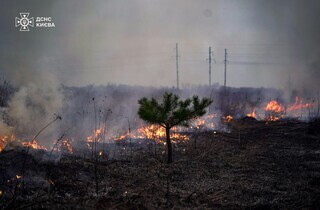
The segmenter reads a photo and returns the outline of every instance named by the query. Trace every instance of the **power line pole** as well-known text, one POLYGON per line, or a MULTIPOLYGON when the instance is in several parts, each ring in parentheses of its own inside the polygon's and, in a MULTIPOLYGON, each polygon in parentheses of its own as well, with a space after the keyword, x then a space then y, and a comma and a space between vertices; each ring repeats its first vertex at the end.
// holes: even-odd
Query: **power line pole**
POLYGON ((225 49, 225 56, 224 65, 225 63, 224 68, 224 87, 226 91, 226 84, 227 70, 227 61, 228 63, 227 58, 227 49, 225 49))
POLYGON ((209 47, 209 89, 211 86, 211 58, 212 52, 211 51, 211 47, 209 47))
POLYGON ((176 43, 176 66, 177 80, 177 89, 179 89, 179 68, 178 61, 179 57, 178 52, 178 43, 176 43))

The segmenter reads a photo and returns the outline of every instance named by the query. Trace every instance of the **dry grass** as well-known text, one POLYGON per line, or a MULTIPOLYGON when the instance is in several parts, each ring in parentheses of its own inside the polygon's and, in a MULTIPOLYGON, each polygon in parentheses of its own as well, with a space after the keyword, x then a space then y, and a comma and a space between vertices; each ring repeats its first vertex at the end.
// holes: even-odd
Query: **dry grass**
MULTIPOLYGON (((213 209, 248 208, 278 208, 293 209, 318 207, 320 198, 320 139, 318 135, 308 133, 309 123, 284 121, 266 124, 262 122, 254 122, 246 123, 238 121, 232 124, 233 132, 229 133, 220 133, 206 132, 198 133, 192 138, 197 138, 196 148, 192 143, 185 145, 179 145, 175 153, 175 162, 169 165, 165 163, 165 155, 156 157, 149 151, 135 151, 134 156, 119 160, 102 160, 98 163, 99 179, 99 197, 95 195, 94 174, 94 163, 90 160, 74 156, 65 156, 57 163, 40 162, 36 159, 37 155, 28 155, 27 168, 24 186, 22 186, 16 201, 10 207, 26 209, 38 208, 53 209, 59 208, 86 209, 213 209), (50 182, 48 178, 48 171, 50 171, 50 182)), ((10 184, 5 181, 15 175, 15 171, 23 158, 22 153, 16 150, 1 153, 0 165, 1 175, 1 189, 6 193, 0 198, 3 205, 9 196, 10 184)))

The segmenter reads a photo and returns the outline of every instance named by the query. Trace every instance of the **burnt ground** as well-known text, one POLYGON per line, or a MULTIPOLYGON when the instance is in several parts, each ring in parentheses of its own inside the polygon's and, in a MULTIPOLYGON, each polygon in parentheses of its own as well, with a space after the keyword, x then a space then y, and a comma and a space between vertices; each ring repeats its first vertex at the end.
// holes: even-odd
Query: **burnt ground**
MULTIPOLYGON (((18 149, 3 151, 0 155, 0 189, 2 193, 0 199, 1 208, 6 209, 142 209, 229 209, 248 208, 315 209, 320 208, 320 148, 319 121, 313 124, 295 121, 260 122, 250 119, 246 119, 230 124, 231 133, 209 132, 199 132, 190 134, 192 140, 189 144, 179 145, 175 150, 175 162, 169 165, 165 163, 165 154, 155 155, 152 149, 146 149, 122 156, 116 160, 100 159, 97 165, 98 179, 98 196, 96 192, 94 163, 89 159, 73 155, 65 155, 55 162, 41 161, 43 151, 32 151, 33 155, 27 155, 18 149), (26 159, 26 167, 24 179, 15 177, 21 169, 21 164, 26 159), (19 181, 14 195, 14 186, 19 181)), ((165 148, 158 148, 160 151, 165 148)))

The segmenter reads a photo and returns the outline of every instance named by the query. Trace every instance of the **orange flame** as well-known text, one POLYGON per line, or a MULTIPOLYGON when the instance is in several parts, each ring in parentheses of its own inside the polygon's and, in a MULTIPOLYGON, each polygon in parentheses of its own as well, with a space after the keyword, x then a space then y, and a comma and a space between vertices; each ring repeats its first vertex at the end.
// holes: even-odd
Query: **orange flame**
POLYGON ((280 117, 278 117, 270 115, 267 119, 267 121, 275 121, 280 120, 280 117))
POLYGON ((215 128, 214 121, 213 123, 214 118, 217 118, 217 115, 215 114, 211 114, 200 118, 196 118, 191 124, 191 129, 193 128, 200 129, 204 128, 213 129, 215 128))
POLYGON ((233 121, 233 116, 229 115, 225 117, 223 117, 224 122, 228 123, 233 121))
MULTIPOLYGON (((165 128, 162 127, 158 125, 147 125, 140 128, 133 132, 129 135, 129 133, 122 135, 117 138, 113 139, 117 141, 122 140, 129 138, 140 139, 147 139, 155 141, 155 142, 159 143, 163 142, 166 136, 165 128)), ((170 133, 170 138, 171 138, 173 142, 180 141, 185 141, 190 140, 188 136, 177 133, 177 128, 175 127, 171 130, 174 131, 170 133)))
POLYGON ((35 139, 34 138, 31 142, 27 142, 26 140, 26 142, 22 142, 21 144, 26 147, 29 147, 34 149, 38 149, 47 150, 47 148, 43 146, 39 145, 35 139))
POLYGON ((267 117, 266 118, 267 121, 276 121, 280 119, 284 114, 284 110, 285 110, 283 106, 278 102, 274 100, 272 100, 266 105, 265 109, 267 117))
POLYGON ((7 146, 9 142, 14 141, 15 137, 12 133, 12 135, 10 137, 6 135, 5 135, 1 137, 0 138, 0 152, 7 146))
POLYGON ((247 114, 247 118, 248 117, 256 118, 257 117, 255 109, 252 111, 252 112, 247 114))
POLYGON ((298 95, 297 97, 296 95, 295 103, 293 105, 289 106, 287 110, 289 111, 293 111, 309 108, 313 106, 315 104, 309 103, 304 103, 302 99, 299 99, 298 95))
POLYGON ((279 112, 283 112, 284 110, 283 106, 276 101, 274 100, 273 100, 269 102, 266 106, 265 110, 267 111, 271 111, 279 113, 279 112))
POLYGON ((0 139, 0 152, 4 149, 8 142, 8 136, 2 136, 0 139))
POLYGON ((93 130, 93 134, 92 135, 87 137, 87 145, 90 149, 92 146, 92 144, 94 141, 99 142, 101 141, 101 137, 103 129, 102 128, 98 128, 100 129, 93 130))
POLYGON ((68 149, 66 150, 71 154, 73 154, 73 149, 71 145, 71 141, 68 139, 66 138, 62 140, 61 145, 59 149, 61 151, 62 148, 68 149))
MULTIPOLYGON (((158 143, 163 142, 166 136, 166 133, 165 128, 162 127, 158 125, 147 125, 137 129, 137 135, 133 135, 133 138, 144 139, 144 138, 148 139, 153 140, 158 143)), ((174 127, 171 132, 170 135, 171 140, 175 142, 176 141, 185 141, 189 140, 188 136, 177 133, 177 127, 174 127)))

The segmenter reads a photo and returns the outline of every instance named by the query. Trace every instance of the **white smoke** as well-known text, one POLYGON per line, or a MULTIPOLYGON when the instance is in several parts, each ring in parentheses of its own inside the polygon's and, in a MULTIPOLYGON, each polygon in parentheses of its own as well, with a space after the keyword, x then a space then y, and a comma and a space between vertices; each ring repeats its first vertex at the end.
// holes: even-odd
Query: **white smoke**
POLYGON ((10 127, 5 123, 4 123, 2 119, 0 119, 0 137, 5 137, 3 136, 9 137, 12 133, 12 128, 10 127))
MULTIPOLYGON (((62 94, 57 87, 53 86, 39 86, 33 83, 29 83, 28 85, 20 88, 18 92, 15 93, 9 103, 8 113, 9 119, 13 122, 10 122, 14 125, 16 134, 22 137, 31 138, 49 122, 54 118, 54 114, 58 114, 62 106, 63 98, 62 94)), ((48 137, 52 135, 54 131, 54 125, 45 130, 44 135, 48 137)))

